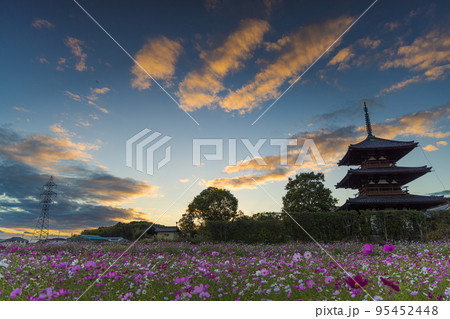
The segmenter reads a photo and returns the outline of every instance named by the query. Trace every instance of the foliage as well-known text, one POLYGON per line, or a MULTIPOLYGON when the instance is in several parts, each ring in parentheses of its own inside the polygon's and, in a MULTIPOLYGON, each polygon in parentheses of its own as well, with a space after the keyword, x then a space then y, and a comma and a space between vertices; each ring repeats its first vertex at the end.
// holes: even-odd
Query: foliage
POLYGON ((200 224, 202 224, 208 221, 230 221, 238 216, 237 208, 238 206, 238 201, 234 195, 228 190, 214 187, 208 187, 195 197, 192 202, 188 205, 187 212, 192 218, 198 220, 200 224))
POLYGON ((331 194, 331 190, 330 190, 324 186, 324 173, 319 173, 310 172, 308 173, 301 173, 296 175, 295 178, 290 178, 285 188, 287 192, 283 199, 283 210, 290 212, 309 212, 332 211, 335 207, 337 200, 331 194))
MULTIPOLYGON (((100 227, 96 229, 83 230, 81 233, 83 235, 96 235, 104 237, 122 237, 129 240, 134 240, 138 238, 144 231, 152 225, 157 226, 160 225, 155 225, 151 222, 143 221, 133 221, 129 223, 122 223, 120 222, 112 226, 106 227, 100 227)), ((147 235, 154 235, 153 227, 147 231, 147 235)))
POLYGON ((430 240, 449 239, 450 221, 448 212, 429 212, 409 210, 391 210, 379 211, 372 210, 368 211, 306 212, 295 212, 279 214, 273 213, 265 213, 252 216, 242 216, 232 221, 209 221, 198 230, 208 239, 215 241, 235 241, 249 243, 263 242, 268 243, 280 243, 294 240, 304 242, 316 240, 321 242, 344 241, 348 240, 375 241, 381 242, 391 240, 423 241, 430 240))

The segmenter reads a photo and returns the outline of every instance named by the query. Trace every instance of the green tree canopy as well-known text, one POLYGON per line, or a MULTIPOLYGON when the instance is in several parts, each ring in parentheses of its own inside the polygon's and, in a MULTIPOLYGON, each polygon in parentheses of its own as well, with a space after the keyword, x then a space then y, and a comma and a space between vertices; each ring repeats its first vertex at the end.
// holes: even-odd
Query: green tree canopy
POLYGON ((208 221, 229 221, 238 216, 237 208, 238 206, 238 201, 234 195, 228 190, 214 187, 208 187, 195 197, 189 205, 187 209, 187 214, 198 220, 200 223, 204 223, 208 221))
POLYGON ((332 196, 331 191, 324 186, 324 173, 318 173, 310 172, 308 173, 301 173, 296 175, 295 178, 290 178, 285 188, 287 192, 283 199, 283 210, 289 212, 319 212, 332 211, 335 207, 337 200, 332 196))

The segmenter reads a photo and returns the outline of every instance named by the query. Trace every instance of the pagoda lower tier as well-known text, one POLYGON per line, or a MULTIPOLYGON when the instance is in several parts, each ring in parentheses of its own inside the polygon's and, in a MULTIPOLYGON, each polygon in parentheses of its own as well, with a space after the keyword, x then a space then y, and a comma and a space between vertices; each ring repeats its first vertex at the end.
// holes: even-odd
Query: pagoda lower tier
POLYGON ((423 210, 444 205, 448 202, 443 196, 426 196, 407 194, 399 196, 398 195, 382 196, 384 195, 376 196, 359 196, 355 198, 349 198, 346 202, 340 209, 349 210, 358 210, 375 209, 379 210, 386 209, 410 209, 423 210))

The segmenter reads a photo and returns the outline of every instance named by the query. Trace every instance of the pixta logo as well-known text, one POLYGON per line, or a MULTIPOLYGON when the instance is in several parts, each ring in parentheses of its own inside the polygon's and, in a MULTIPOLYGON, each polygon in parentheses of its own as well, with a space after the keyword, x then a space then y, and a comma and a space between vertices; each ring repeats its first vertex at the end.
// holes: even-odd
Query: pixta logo
MULTIPOLYGON (((156 131, 152 132, 151 130, 146 128, 126 141, 126 166, 133 167, 134 161, 135 158, 135 169, 144 173, 144 160, 146 157, 146 173, 150 175, 154 175, 154 164, 155 152, 161 148, 165 144, 172 139, 170 136, 163 136, 158 140, 157 140, 162 134, 156 131)), ((165 149, 165 157, 156 164, 158 170, 171 161, 171 147, 167 146, 165 149)))

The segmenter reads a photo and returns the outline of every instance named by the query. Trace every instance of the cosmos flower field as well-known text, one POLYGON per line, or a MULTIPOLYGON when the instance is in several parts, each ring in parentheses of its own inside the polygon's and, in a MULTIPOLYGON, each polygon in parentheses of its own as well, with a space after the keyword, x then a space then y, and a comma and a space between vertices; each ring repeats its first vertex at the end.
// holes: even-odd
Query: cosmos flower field
POLYGON ((109 270, 108 267, 129 247, 124 244, 46 244, 36 245, 0 244, 0 300, 123 300, 374 300, 450 300, 450 282, 448 274, 450 266, 449 240, 425 243, 406 243, 398 242, 382 245, 341 242, 322 245, 332 257, 328 255, 314 243, 293 243, 281 245, 245 245, 234 243, 211 244, 169 243, 138 243, 127 252, 109 270))

